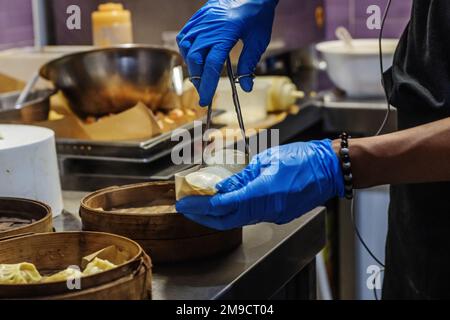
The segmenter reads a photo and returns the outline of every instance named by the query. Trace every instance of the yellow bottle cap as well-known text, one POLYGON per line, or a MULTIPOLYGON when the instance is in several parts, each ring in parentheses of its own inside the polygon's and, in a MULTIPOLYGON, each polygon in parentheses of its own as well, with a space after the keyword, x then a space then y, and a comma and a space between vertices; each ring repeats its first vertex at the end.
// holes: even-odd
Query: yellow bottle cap
POLYGON ((130 11, 124 9, 123 5, 119 3, 105 3, 98 6, 98 11, 93 11, 92 16, 93 24, 110 25, 120 23, 131 23, 131 16, 130 11))
POLYGON ((122 4, 118 3, 105 3, 99 5, 98 8, 99 11, 120 11, 124 9, 122 4))

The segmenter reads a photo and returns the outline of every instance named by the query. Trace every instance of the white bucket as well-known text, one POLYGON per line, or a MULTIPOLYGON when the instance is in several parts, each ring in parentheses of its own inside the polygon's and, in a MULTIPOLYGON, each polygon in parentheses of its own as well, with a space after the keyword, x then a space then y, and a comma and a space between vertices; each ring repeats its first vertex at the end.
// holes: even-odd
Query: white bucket
POLYGON ((34 126, 20 125, 4 125, 0 124, 0 196, 5 197, 12 197, 32 199, 41 201, 51 206, 54 217, 59 215, 63 209, 62 193, 60 184, 55 143, 54 132, 48 129, 34 126))

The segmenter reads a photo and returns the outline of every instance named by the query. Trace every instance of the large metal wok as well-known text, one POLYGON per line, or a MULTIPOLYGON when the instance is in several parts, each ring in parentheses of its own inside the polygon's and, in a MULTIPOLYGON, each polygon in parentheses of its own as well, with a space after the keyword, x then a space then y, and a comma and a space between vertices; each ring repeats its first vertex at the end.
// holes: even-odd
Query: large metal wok
POLYGON ((158 107, 164 94, 172 88, 173 72, 174 68, 181 65, 182 60, 177 52, 160 47, 137 45, 124 45, 116 47, 105 48, 70 54, 49 62, 40 69, 40 75, 53 83, 55 87, 63 92, 68 101, 70 107, 78 116, 83 117, 90 115, 99 116, 123 111, 135 105, 140 101, 153 109, 158 107))

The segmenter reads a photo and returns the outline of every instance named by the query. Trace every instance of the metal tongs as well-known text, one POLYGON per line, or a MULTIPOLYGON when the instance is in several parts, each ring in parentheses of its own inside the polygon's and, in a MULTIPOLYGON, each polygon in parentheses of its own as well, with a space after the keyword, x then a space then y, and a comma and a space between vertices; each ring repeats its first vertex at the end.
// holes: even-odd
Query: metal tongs
MULTIPOLYGON (((245 127, 242 115, 240 103, 237 89, 236 84, 240 78, 247 77, 253 77, 253 74, 243 75, 236 77, 235 76, 232 68, 232 64, 229 55, 226 62, 227 70, 227 74, 231 85, 233 102, 235 109, 239 126, 241 131, 242 137, 244 139, 245 151, 246 156, 248 157, 250 153, 248 137, 246 135, 245 127)), ((209 129, 211 125, 212 111, 212 104, 209 104, 207 112, 207 116, 205 132, 209 129)), ((202 151, 203 153, 208 143, 204 141, 202 151)))
MULTIPOLYGON (((236 83, 243 77, 252 77, 255 75, 251 74, 242 75, 235 77, 233 70, 230 57, 228 56, 226 63, 227 69, 227 74, 231 85, 233 102, 235 109, 239 126, 241 131, 242 136, 244 140, 245 150, 246 157, 248 158, 250 154, 248 136, 247 138, 243 119, 241 109, 236 83)), ((207 132, 210 128, 212 120, 212 102, 209 106, 208 104, 205 132, 207 132)), ((203 141, 202 146, 202 163, 204 166, 204 159, 203 154, 207 146, 207 141, 203 141)), ((191 81, 195 79, 200 79, 200 77, 190 77, 191 81)))
POLYGON ((249 146, 249 142, 246 133, 243 119, 241 109, 238 93, 236 85, 240 78, 247 77, 253 77, 253 74, 245 75, 241 75, 235 78, 233 71, 230 57, 228 56, 226 64, 227 64, 227 71, 228 77, 230 81, 232 92, 233 103, 234 103, 236 113, 239 126, 241 131, 242 137, 244 139, 245 149, 245 153, 248 158, 250 153, 249 146))

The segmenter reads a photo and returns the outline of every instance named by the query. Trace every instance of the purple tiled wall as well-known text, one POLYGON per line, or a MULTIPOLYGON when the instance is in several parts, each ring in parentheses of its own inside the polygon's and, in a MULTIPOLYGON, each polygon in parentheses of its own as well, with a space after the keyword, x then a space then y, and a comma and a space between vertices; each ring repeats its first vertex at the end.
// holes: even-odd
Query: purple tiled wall
POLYGON ((316 22, 315 12, 318 7, 323 7, 324 3, 324 0, 280 0, 276 12, 274 24, 272 40, 282 40, 288 49, 294 49, 307 46, 308 45, 323 40, 325 32, 324 30, 324 26, 318 26, 316 22))
POLYGON ((91 25, 91 12, 95 11, 99 4, 108 1, 92 0, 50 0, 51 5, 50 14, 53 21, 51 38, 53 38, 55 43, 59 45, 83 45, 92 44, 91 25), (70 30, 66 27, 66 22, 68 15, 66 12, 68 6, 77 4, 80 8, 81 16, 81 30, 76 29, 70 30))
POLYGON ((0 50, 9 48, 33 45, 34 39, 31 0, 0 0, 0 50))
MULTIPOLYGON (((131 11, 132 15, 135 42, 143 43, 162 44, 161 33, 166 30, 168 31, 179 30, 185 23, 207 0, 119 0, 124 4, 125 8, 131 11)), ((322 40, 324 36, 324 30, 316 26, 314 16, 315 8, 322 4, 324 0, 281 0, 277 10, 273 35, 275 39, 282 39, 288 47, 298 47, 322 40)), ((52 16, 54 20, 54 36, 56 44, 88 44, 92 42, 90 14, 96 9, 99 3, 106 2, 106 0, 49 0, 52 5, 52 16), (69 4, 76 4, 80 6, 82 14, 82 30, 69 30, 65 27, 66 9, 69 4)))
MULTIPOLYGON (((335 39, 334 31, 339 26, 345 26, 355 38, 373 38, 378 36, 380 30, 371 30, 367 28, 366 23, 368 16, 366 12, 369 5, 379 5, 383 14, 388 0, 325 0, 325 11, 327 16, 326 39, 335 39)), ((386 21, 384 32, 384 37, 399 37, 403 31, 409 20, 411 11, 412 0, 392 1, 388 17, 386 21)))
MULTIPOLYGON (((180 29, 187 20, 206 0, 118 0, 115 2, 121 2, 132 14, 134 41, 138 43, 162 44, 161 33, 164 31, 171 31, 180 29)), ((91 17, 91 12, 96 10, 99 4, 107 2, 109 0, 49 0, 52 8, 51 14, 54 20, 54 40, 56 44, 69 45, 92 44, 91 17), (67 6, 72 4, 79 5, 81 10, 81 22, 82 26, 81 30, 68 30, 66 27, 66 20, 67 16, 66 11, 67 6)))
MULTIPOLYGON (((167 10, 174 5, 163 0, 151 1, 144 1, 124 0, 126 6, 130 8, 134 14, 136 42, 147 42, 155 43, 160 42, 160 33, 164 30, 178 29, 183 23, 205 0, 178 1, 177 10, 167 10), (156 10, 162 7, 161 4, 166 4, 165 10, 156 10)), ((53 0, 54 17, 56 22, 55 29, 56 42, 62 44, 75 44, 90 43, 90 19, 89 14, 102 0, 53 0), (85 15, 83 31, 69 31, 62 27, 65 14, 54 14, 61 12, 68 4, 76 3, 86 7, 84 13, 89 12, 85 15)), ((366 26, 367 15, 366 10, 368 6, 374 4, 379 5, 383 10, 388 0, 323 0, 325 4, 326 19, 325 34, 326 39, 335 39, 334 30, 341 25, 347 27, 354 37, 377 37, 379 30, 369 30, 366 26)), ((311 30, 305 27, 310 21, 306 18, 310 17, 312 22, 313 13, 308 11, 313 10, 314 6, 319 4, 322 0, 304 0, 300 3, 295 0, 284 0, 278 9, 274 37, 282 37, 295 44, 304 45, 309 42, 319 41, 323 35, 320 30, 311 30)), ((0 50, 12 47, 33 45, 33 27, 31 7, 31 0, 0 0, 0 50)), ((404 0, 400 1, 393 1, 384 32, 386 37, 397 37, 401 34, 409 19, 412 0, 404 0)))

